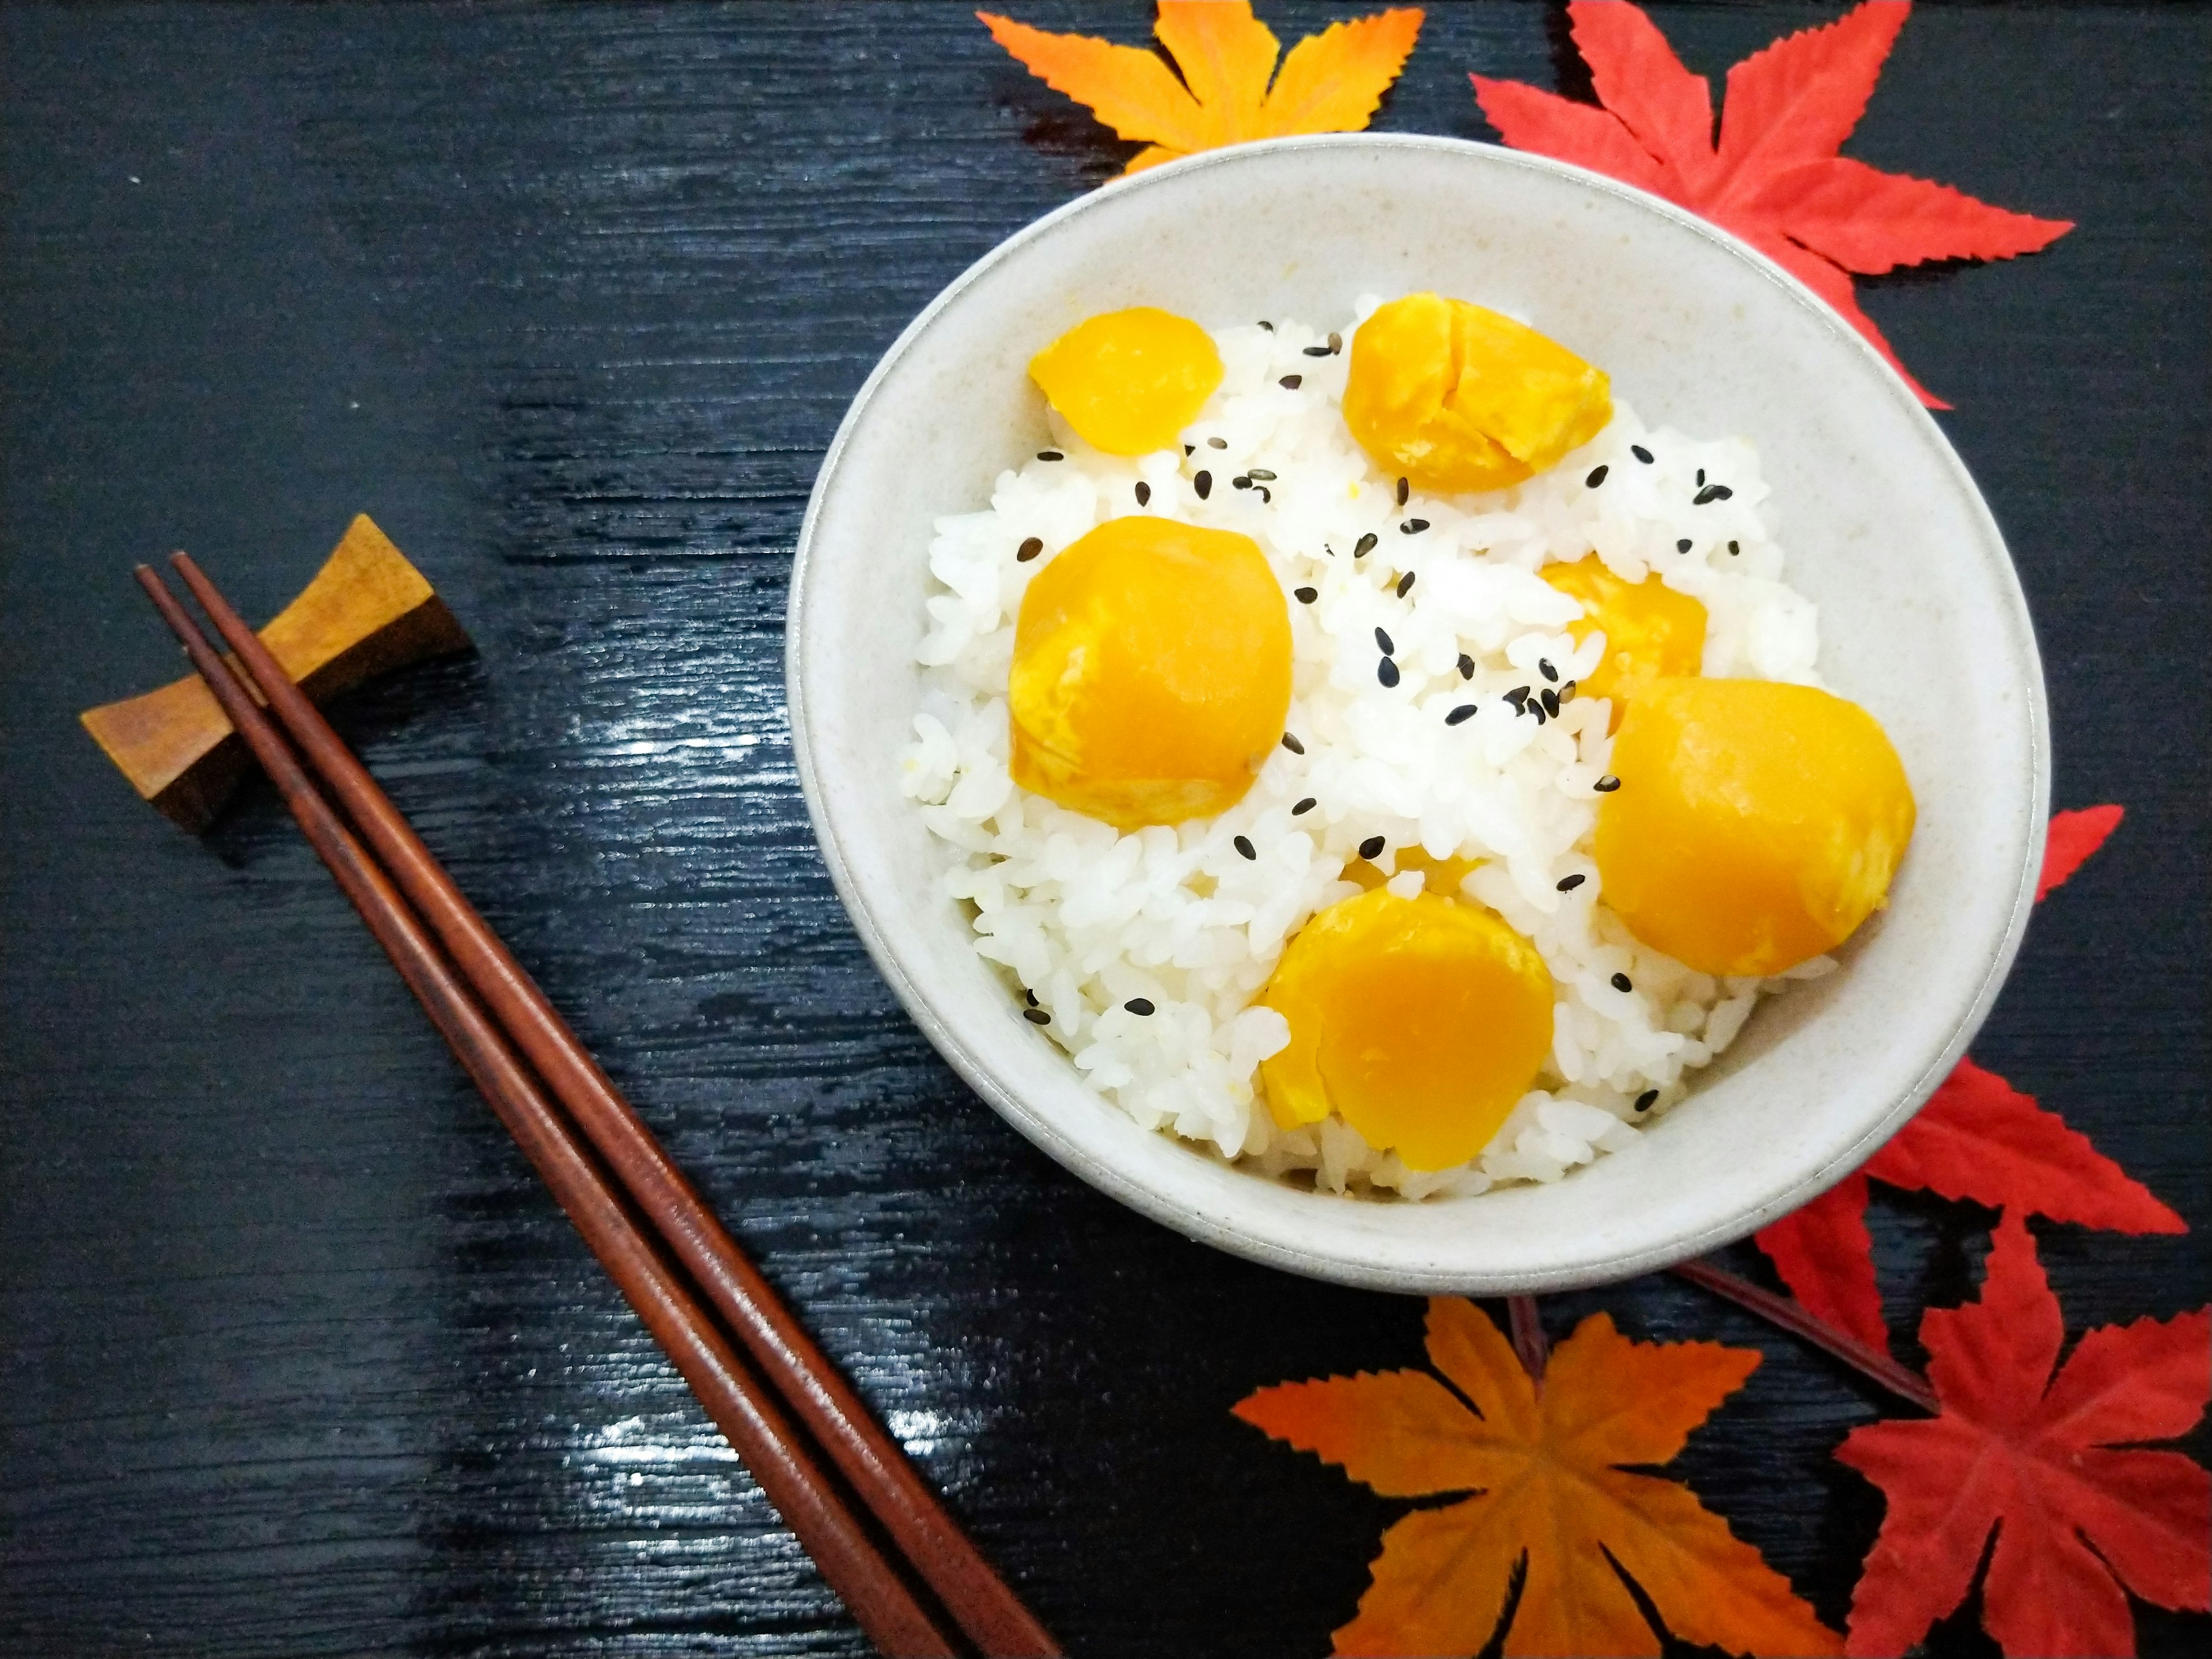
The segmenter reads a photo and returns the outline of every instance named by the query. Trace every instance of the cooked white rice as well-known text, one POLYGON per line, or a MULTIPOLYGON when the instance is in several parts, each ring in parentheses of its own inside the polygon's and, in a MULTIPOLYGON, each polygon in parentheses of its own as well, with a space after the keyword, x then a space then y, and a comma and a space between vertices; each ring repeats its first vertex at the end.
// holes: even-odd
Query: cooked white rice
MULTIPOLYGON (((1127 459, 1097 453, 1053 416, 1054 461, 1038 458, 998 477, 988 510, 937 520, 916 739, 901 752, 902 787, 953 854, 945 890, 973 908, 977 950, 1050 1018, 1040 1031, 1066 1051, 1090 1086, 1146 1126, 1171 1131, 1268 1174, 1410 1198, 1479 1193, 1500 1182, 1547 1181, 1623 1146, 1688 1093, 1690 1075, 1728 1046, 1775 980, 1712 979, 1637 943, 1605 904, 1590 848, 1611 705, 1578 696, 1547 724, 1516 713, 1502 693, 1542 685, 1540 659, 1565 680, 1588 678, 1602 653, 1601 635, 1577 647, 1565 629, 1581 610, 1534 573, 1595 551, 1626 580, 1655 571, 1709 611, 1705 673, 1818 684, 1815 607, 1785 585, 1755 452, 1747 441, 1646 429, 1625 404, 1598 437, 1528 483, 1486 495, 1397 498, 1351 437, 1339 411, 1348 355, 1307 356, 1327 333, 1279 319, 1218 331, 1225 379, 1176 451, 1127 459), (1244 799, 1216 818, 1123 833, 1012 785, 1006 696, 1016 617, 1027 581, 1064 547, 1104 520, 1140 512, 1251 536, 1286 591, 1313 586, 1317 601, 1291 604, 1295 683, 1287 726, 1305 752, 1276 750, 1244 799), (1361 890, 1343 874, 1364 840, 1380 834, 1386 875, 1402 849, 1486 860, 1461 885, 1536 944, 1557 985, 1554 1043, 1543 1073, 1475 1160, 1440 1172, 1410 1171, 1338 1118, 1285 1132, 1256 1092, 1258 1063, 1288 1041, 1284 1018, 1255 1003, 1289 939, 1319 909, 1361 890), (1378 684, 1377 626, 1391 636, 1401 680, 1378 684), (1445 714, 1470 701, 1479 712, 1454 727, 1445 714), (1708 482, 1733 494, 1692 505, 1708 482), (1024 563, 1017 550, 1034 536, 1044 550, 1024 563), (1237 489, 1255 467, 1274 480, 1237 489)), ((1822 957, 1784 976, 1815 978, 1834 966, 1822 957)), ((1370 297, 1339 330, 1343 338, 1379 301, 1370 297)), ((1409 869, 1390 884, 1409 896, 1424 878, 1409 869)))

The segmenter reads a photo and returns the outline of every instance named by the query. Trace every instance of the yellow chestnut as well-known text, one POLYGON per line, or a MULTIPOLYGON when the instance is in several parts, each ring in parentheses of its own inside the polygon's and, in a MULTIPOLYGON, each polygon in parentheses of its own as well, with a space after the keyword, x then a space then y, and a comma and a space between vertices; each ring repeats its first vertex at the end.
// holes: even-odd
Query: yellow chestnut
POLYGON ((1282 1127, 1317 1121, 1334 1109, 1373 1146, 1393 1149, 1409 1170, 1434 1170, 1465 1162, 1485 1146, 1535 1079, 1553 1041, 1553 982, 1535 946, 1487 909, 1425 893, 1407 900, 1381 887, 1324 908, 1291 939, 1260 1000, 1284 1015, 1291 1030, 1289 1046, 1261 1065, 1271 1114, 1282 1127))
POLYGON ((1063 334, 1032 358, 1028 371, 1052 404, 1086 442, 1108 453, 1134 456, 1172 446, 1223 380, 1224 367, 1212 339, 1195 322, 1154 307, 1139 307, 1094 316, 1063 334))
POLYGON ((1360 325, 1352 340, 1343 414, 1354 438, 1381 468, 1426 490, 1454 492, 1500 489, 1548 467, 1604 428, 1612 413, 1607 375, 1545 336, 1487 308, 1424 291, 1382 305, 1360 325))
POLYGON ((1023 787, 1123 829, 1214 815, 1241 799, 1281 738, 1291 690, 1291 644, 1287 602, 1259 546, 1248 536, 1132 515, 1102 524, 1065 549, 1030 582, 1018 616, 1009 684, 1012 779, 1023 787))
POLYGON ((1599 805, 1594 849, 1606 899, 1636 938, 1707 975, 1776 974, 1841 944, 1885 899, 1915 824, 1915 802, 1900 758, 1880 726, 1863 708, 1821 690, 1775 682, 1735 678, 1662 678, 1644 682, 1630 702, 1613 749, 1612 771, 1620 782, 1599 805))
POLYGON ((1638 687, 1657 677, 1694 677, 1701 672, 1707 622, 1706 608, 1696 599, 1674 591, 1655 574, 1638 583, 1628 583, 1610 572, 1593 553, 1576 562, 1550 564, 1540 573, 1546 583, 1583 605, 1584 619, 1569 624, 1570 634, 1578 645, 1594 630, 1606 635, 1605 655, 1577 688, 1587 696, 1612 699, 1611 730, 1619 731, 1627 700, 1638 687))

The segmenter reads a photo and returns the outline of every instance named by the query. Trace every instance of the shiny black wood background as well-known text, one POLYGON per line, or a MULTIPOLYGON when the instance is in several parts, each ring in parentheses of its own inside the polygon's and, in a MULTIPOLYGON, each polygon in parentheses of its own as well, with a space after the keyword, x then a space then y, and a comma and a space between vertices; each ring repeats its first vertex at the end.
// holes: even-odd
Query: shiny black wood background
MULTIPOLYGON (((6 871, 0 1011, 0 1650, 10 1654, 851 1654, 860 1639, 543 1193, 261 786, 198 841, 142 807, 73 722, 76 710, 173 676, 179 659, 126 578, 131 562, 186 546, 257 615, 298 588, 356 510, 368 510, 445 592, 482 650, 353 696, 338 718, 404 807, 1046 1620, 1084 1652, 1317 1653, 1352 1608, 1390 1505, 1234 1422, 1231 1403, 1274 1380, 1418 1361, 1420 1303, 1307 1283, 1218 1255, 1125 1212, 1057 1170, 969 1095, 914 1030, 866 961, 826 880, 795 786, 781 687, 787 561, 818 456, 875 356, 943 283, 1020 223, 1109 177, 1129 150, 1003 58, 963 6, 9 9, 0 15, 0 845, 6 871)), ((1866 283, 1865 303, 1923 380, 1959 405, 1942 418, 2009 534, 2047 653, 2060 805, 2124 802, 2119 836, 2041 915, 1978 1055, 2068 1115, 2201 1230, 2161 1240, 2038 1227, 2073 1330, 2203 1301, 2212 1194, 2206 1147, 2207 82, 2212 15, 2195 9, 1925 8, 1908 25, 1852 152, 2081 227, 2043 258, 1866 283)), ((1546 1303, 1553 1336, 1601 1306, 1638 1334, 1756 1342, 1769 1359, 1680 1460, 1703 1495, 1838 1620, 1881 1500, 1826 1452, 1884 1402, 1844 1372, 1673 1280, 1648 1279, 1546 1303)), ((1440 6, 1378 126, 1485 137, 1467 71, 1575 86, 1558 15, 1534 5, 1440 6)), ((1874 1222, 1901 1352, 1920 1305, 1971 1293, 1987 1214, 1883 1194, 1874 1222)), ((1836 6, 1656 7, 1693 68, 1708 74, 1836 6)), ((1028 20, 1143 38, 1142 6, 1008 0, 1028 20)), ((2193 1650, 2208 1622, 2139 1609, 2146 1652, 2193 1650)), ((1268 5, 1286 40, 1350 7, 1268 5)), ((1932 1650, 1988 1653, 1969 1605, 1932 1650)))

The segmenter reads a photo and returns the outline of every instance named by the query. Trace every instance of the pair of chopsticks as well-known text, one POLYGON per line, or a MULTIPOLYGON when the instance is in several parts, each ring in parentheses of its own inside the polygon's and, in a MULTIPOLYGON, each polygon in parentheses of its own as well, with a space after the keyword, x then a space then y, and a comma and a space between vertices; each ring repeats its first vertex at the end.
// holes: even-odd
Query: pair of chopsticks
POLYGON ((681 1174, 568 1027, 451 880, 379 786, 198 567, 180 552, 170 562, 235 657, 222 657, 154 570, 140 564, 135 574, 321 857, 502 1122, 869 1638, 887 1655, 953 1656, 961 1652, 908 1578, 918 1578, 973 1648, 992 1659, 1058 1654, 1050 1635, 988 1565, 681 1174), (817 1446, 875 1519, 872 1533, 821 1464, 817 1446))

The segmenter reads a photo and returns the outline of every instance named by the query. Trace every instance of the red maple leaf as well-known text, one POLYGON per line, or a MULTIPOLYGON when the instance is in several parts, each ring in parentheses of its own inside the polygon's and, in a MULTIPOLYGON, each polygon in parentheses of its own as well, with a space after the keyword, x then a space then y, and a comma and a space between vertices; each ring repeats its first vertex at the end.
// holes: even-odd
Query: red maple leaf
POLYGON ((1707 81, 1688 72, 1645 14, 1624 0, 1577 0, 1568 7, 1573 33, 1603 107, 1577 103, 1521 83, 1472 77, 1480 108, 1508 144, 1581 165, 1665 197, 1735 233, 1804 282, 1865 337, 1930 407, 1948 407, 1915 381, 1854 299, 1851 273, 1871 275, 1931 260, 2004 258, 2042 249, 2073 226, 1997 209, 1940 184, 1881 171, 1837 153, 1859 120, 1910 6, 1902 0, 1869 0, 1833 23, 1787 36, 1729 69, 1717 143, 1707 81))
POLYGON ((2124 815, 2121 805, 2109 804, 2055 814, 2048 827, 2045 851, 2034 898, 2039 903, 2051 891, 2065 883, 2118 828, 2124 815))
POLYGON ((1869 1176, 1895 1186, 2109 1231, 2134 1234, 2185 1232, 2182 1218, 2055 1114, 1969 1059, 1963 1060, 1915 1117, 1856 1173, 1819 1198, 1754 1236, 1792 1291, 1808 1310, 1883 1350, 1888 1342, 1863 1218, 1869 1176))
MULTIPOLYGON (((1807 1204, 1754 1234, 1753 1241, 1771 1262, 1786 1286, 1805 1310, 1882 1352, 1887 1350, 1888 1334, 1871 1255, 1871 1238, 1864 1219, 1869 1193, 1863 1167, 1807 1204)), ((1913 1123, 1935 1108, 1933 1097, 1893 1139, 1911 1132, 1913 1123)))
MULTIPOLYGON (((1864 1219, 1869 1176, 1895 1186, 2105 1230, 2136 1234, 2185 1232, 2182 1218, 2055 1114, 1970 1059, 1964 1059, 1916 1115, 1853 1176, 1754 1237, 1790 1290, 1808 1310, 1884 1351, 1887 1339, 1864 1219)), ((2104 805, 2055 815, 2050 827, 2037 897, 2062 884, 2121 823, 2123 808, 2104 805)))
POLYGON ((1983 1625, 2008 1656, 2134 1655, 2134 1627, 2124 1589, 2168 1609, 2212 1607, 2212 1479, 2186 1455, 2134 1446, 2185 1434, 2201 1416, 2212 1389, 2212 1310, 2088 1331, 2053 1376, 2065 1333, 2024 1221, 2009 1212, 1996 1230, 1979 1302, 1927 1313, 1920 1327, 1942 1411, 1933 1420, 1881 1422, 1852 1431, 1835 1455, 1884 1490, 1887 1514, 1853 1597, 1847 1652, 1858 1656, 1902 1654, 1965 1599, 1994 1528, 1983 1598, 1983 1625))

